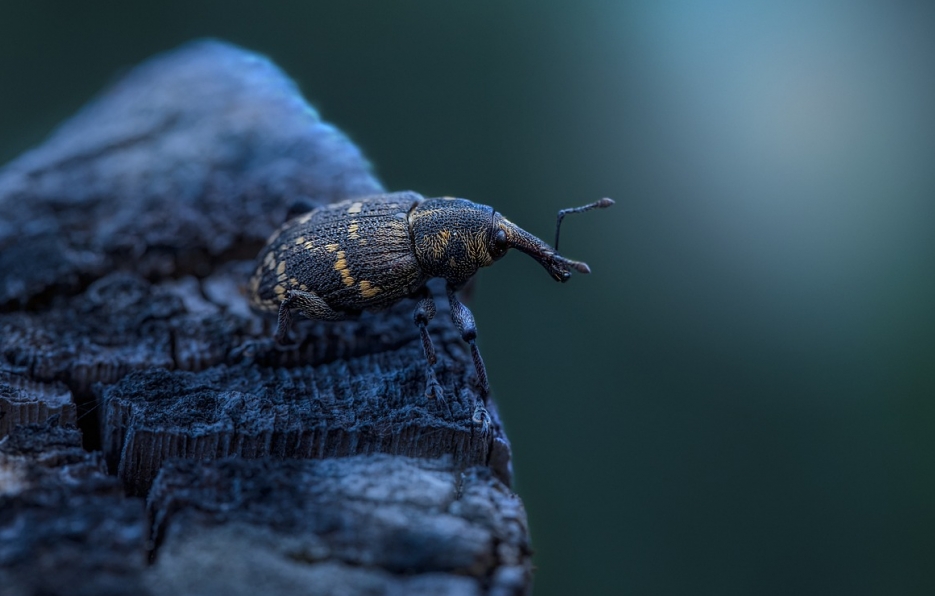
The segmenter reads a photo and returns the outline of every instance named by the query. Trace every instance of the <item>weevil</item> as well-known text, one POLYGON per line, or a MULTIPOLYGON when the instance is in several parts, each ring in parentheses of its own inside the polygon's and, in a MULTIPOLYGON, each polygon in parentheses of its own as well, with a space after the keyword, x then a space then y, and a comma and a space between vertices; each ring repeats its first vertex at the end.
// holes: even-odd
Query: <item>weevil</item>
MULTIPOLYGON (((426 198, 410 191, 347 200, 318 207, 290 219, 271 236, 257 258, 257 267, 248 287, 252 306, 261 311, 278 312, 277 343, 288 344, 293 310, 311 319, 334 321, 356 317, 363 311, 379 311, 407 298, 416 298, 414 321, 419 330, 426 361, 426 396, 441 397, 441 388, 433 371, 437 356, 426 326, 436 314, 435 300, 425 283, 432 278, 444 278, 453 322, 469 346, 482 395, 489 393, 486 369, 476 344, 477 331, 473 315, 456 294, 480 268, 493 264, 513 247, 537 260, 557 282, 566 282, 574 272, 590 273, 587 264, 563 257, 554 248, 506 219, 492 207, 457 198, 426 198)), ((555 247, 564 215, 612 206, 613 201, 606 198, 584 206, 559 211, 556 227, 555 247)))

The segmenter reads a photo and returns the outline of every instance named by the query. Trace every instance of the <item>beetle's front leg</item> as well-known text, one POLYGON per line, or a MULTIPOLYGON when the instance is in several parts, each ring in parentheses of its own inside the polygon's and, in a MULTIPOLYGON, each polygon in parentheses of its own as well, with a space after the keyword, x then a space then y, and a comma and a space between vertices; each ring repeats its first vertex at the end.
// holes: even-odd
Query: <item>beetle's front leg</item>
POLYGON ((476 344, 477 331, 473 315, 468 308, 459 301, 452 286, 448 285, 447 292, 451 310, 452 319, 460 332, 463 340, 469 343, 482 395, 486 396, 489 392, 489 386, 485 367, 476 344))
POLYGON ((418 301, 414 313, 414 321, 419 328, 424 352, 427 361, 426 374, 426 388, 425 393, 428 398, 438 398, 443 399, 443 394, 441 386, 438 382, 434 372, 434 366, 437 360, 433 343, 427 330, 427 325, 434 317, 436 313, 434 298, 426 286, 417 293, 418 301))

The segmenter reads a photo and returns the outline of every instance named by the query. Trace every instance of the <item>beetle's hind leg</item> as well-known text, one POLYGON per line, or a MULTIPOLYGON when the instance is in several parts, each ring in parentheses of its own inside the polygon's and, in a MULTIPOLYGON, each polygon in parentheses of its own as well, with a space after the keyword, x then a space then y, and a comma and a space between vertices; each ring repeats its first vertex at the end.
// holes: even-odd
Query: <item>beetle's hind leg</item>
POLYGON ((483 396, 486 397, 489 392, 488 378, 484 364, 476 344, 477 331, 473 315, 469 309, 459 301, 453 287, 449 285, 447 291, 451 312, 452 319, 460 332, 464 341, 468 343, 470 347, 479 385, 483 396))
POLYGON ((346 315, 333 309, 321 298, 313 292, 294 290, 287 290, 284 299, 280 305, 278 316, 278 324, 275 337, 278 344, 287 345, 293 342, 290 333, 292 322, 291 312, 294 308, 310 319, 336 321, 345 319, 346 315))
POLYGON ((426 398, 444 400, 442 388, 437 380, 434 369, 437 359, 433 343, 427 329, 427 325, 434 317, 436 313, 434 298, 427 287, 423 287, 417 295, 418 301, 413 316, 415 324, 419 327, 422 344, 427 363, 426 370, 426 398))

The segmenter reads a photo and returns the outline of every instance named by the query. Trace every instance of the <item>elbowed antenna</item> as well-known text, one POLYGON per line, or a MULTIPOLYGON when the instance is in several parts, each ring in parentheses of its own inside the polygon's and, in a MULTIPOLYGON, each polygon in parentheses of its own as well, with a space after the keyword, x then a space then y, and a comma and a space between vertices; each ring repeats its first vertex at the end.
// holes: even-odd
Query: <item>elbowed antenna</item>
POLYGON ((557 219, 555 239, 554 248, 557 253, 559 245, 560 226, 565 216, 572 213, 579 213, 599 208, 606 208, 612 206, 615 202, 609 198, 603 198, 598 201, 582 206, 574 208, 563 209, 558 212, 557 219))

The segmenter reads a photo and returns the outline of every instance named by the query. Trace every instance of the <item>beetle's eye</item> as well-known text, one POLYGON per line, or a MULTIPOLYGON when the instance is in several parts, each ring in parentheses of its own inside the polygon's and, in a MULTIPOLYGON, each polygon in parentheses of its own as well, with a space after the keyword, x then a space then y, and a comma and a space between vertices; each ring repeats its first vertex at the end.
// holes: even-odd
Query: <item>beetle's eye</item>
POLYGON ((493 238, 493 253, 496 255, 503 255, 509 247, 506 232, 502 229, 498 229, 493 238))

